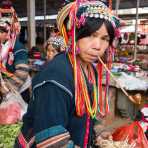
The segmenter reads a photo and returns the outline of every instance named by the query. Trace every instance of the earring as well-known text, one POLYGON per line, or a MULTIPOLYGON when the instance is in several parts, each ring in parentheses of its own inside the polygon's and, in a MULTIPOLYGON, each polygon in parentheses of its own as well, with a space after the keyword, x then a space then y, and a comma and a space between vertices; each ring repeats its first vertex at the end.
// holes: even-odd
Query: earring
POLYGON ((76 54, 79 54, 80 52, 80 48, 77 47, 76 50, 76 54))

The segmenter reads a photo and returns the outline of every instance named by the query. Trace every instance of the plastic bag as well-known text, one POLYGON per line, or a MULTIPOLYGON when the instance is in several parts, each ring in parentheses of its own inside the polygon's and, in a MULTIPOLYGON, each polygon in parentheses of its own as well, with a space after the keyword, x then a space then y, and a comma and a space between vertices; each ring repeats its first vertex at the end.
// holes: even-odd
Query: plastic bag
POLYGON ((133 122, 132 124, 123 126, 115 130, 115 131, 112 136, 113 136, 113 140, 116 141, 127 141, 131 146, 132 144, 132 148, 147 148, 148 146, 148 142, 146 137, 141 126, 140 125, 138 121, 133 122))
POLYGON ((3 96, 3 99, 0 105, 0 124, 13 124, 21 120, 23 115, 24 115, 25 112, 26 114, 27 109, 27 105, 21 96, 20 93, 15 90, 9 81, 6 80, 4 81, 1 74, 1 78, 0 78, 3 85, 3 87, 7 87, 9 89, 9 93, 5 96, 3 96))
POLYGON ((6 83, 10 91, 10 92, 6 97, 5 99, 7 100, 11 100, 9 99, 16 101, 18 104, 19 102, 19 104, 21 107, 21 118, 24 114, 25 113, 26 113, 28 105, 27 104, 23 99, 19 92, 15 90, 11 83, 10 82, 6 80, 6 83))
POLYGON ((21 108, 20 104, 16 101, 15 102, 12 98, 12 100, 4 101, 0 104, 0 124, 2 125, 9 124, 13 124, 19 121, 20 119, 21 121, 21 108))

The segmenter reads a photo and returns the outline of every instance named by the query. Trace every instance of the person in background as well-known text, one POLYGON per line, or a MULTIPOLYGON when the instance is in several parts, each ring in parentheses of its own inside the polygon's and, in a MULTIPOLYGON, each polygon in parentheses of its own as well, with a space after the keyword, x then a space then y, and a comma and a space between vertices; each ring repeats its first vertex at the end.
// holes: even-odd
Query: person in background
POLYGON ((41 53, 39 48, 35 46, 33 46, 29 52, 29 58, 34 59, 41 59, 42 58, 41 53))
MULTIPOLYGON (((109 111, 108 99, 106 98, 102 99, 100 94, 102 93, 101 87, 102 79, 102 66, 99 61, 96 70, 92 63, 98 61, 99 57, 102 57, 106 50, 106 56, 110 57, 112 44, 115 36, 116 23, 118 20, 110 11, 106 5, 100 1, 82 1, 70 3, 61 9, 57 17, 57 25, 60 32, 62 32, 65 40, 68 45, 67 51, 57 55, 51 62, 50 61, 44 70, 34 77, 32 85, 33 87, 33 96, 28 107, 28 110, 23 119, 23 124, 21 131, 16 140, 15 148, 36 147, 62 147, 65 143, 72 147, 76 147, 87 148, 94 147, 95 141, 94 130, 94 124, 97 114, 101 117, 106 116, 109 111)), ((111 62, 110 58, 107 62, 111 62)), ((108 73, 106 79, 109 76, 108 73)))
MULTIPOLYGON (((20 31, 20 25, 18 21, 16 13, 12 6, 12 3, 8 0, 6 1, 2 1, 0 12, 0 53, 1 57, 0 58, 1 72, 6 74, 7 76, 3 79, 5 80, 6 79, 11 83, 15 90, 19 92, 25 100, 27 102, 29 102, 30 92, 29 93, 29 88, 31 84, 31 80, 29 76, 28 56, 28 51, 20 41, 19 42, 18 35, 20 31)), ((9 93, 9 89, 5 88, 1 85, 1 92, 4 96, 8 94, 9 93)))
POLYGON ((51 27, 50 28, 50 34, 49 39, 51 37, 55 37, 59 35, 59 32, 56 24, 55 24, 51 27))
POLYGON ((51 37, 46 41, 45 46, 46 57, 47 61, 49 61, 53 59, 55 55, 56 55, 61 52, 65 50, 65 47, 63 37, 59 36, 54 36, 56 37, 51 37))

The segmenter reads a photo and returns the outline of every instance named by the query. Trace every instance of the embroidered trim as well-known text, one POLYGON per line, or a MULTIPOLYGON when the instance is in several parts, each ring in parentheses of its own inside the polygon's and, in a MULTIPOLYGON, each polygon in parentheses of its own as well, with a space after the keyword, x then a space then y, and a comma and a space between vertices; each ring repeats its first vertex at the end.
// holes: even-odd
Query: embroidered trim
POLYGON ((37 88, 47 83, 52 83, 61 88, 62 89, 72 97, 73 97, 73 95, 71 91, 67 88, 61 84, 54 80, 46 80, 48 81, 44 81, 35 85, 33 88, 33 91, 37 88))
POLYGON ((48 138, 50 138, 59 134, 62 134, 67 132, 67 130, 63 127, 60 125, 56 126, 55 126, 44 130, 40 132, 35 135, 35 139, 36 143, 39 143, 48 138))
POLYGON ((19 54, 17 53, 24 51, 22 52, 27 52, 27 53, 29 52, 25 49, 19 49, 21 50, 16 50, 18 51, 14 52, 14 55, 19 54))
POLYGON ((37 143, 37 148, 38 148, 53 147, 51 146, 55 147, 53 146, 57 147, 61 147, 66 144, 67 144, 68 141, 70 137, 69 133, 65 133, 58 135, 50 138, 38 144, 37 143))
POLYGON ((72 98, 73 96, 72 92, 67 89, 66 87, 59 83, 54 80, 51 80, 49 81, 55 84, 64 90, 68 93, 69 93, 69 94, 72 98))

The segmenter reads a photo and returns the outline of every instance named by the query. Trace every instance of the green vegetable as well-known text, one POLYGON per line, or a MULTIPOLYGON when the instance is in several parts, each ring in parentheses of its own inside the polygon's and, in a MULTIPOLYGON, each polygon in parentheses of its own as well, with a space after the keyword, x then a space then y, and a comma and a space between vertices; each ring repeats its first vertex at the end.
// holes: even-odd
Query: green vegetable
POLYGON ((14 144, 15 139, 17 136, 20 130, 20 128, 22 124, 23 123, 16 123, 18 124, 6 125, 0 125, 0 148, 12 148, 14 144))

